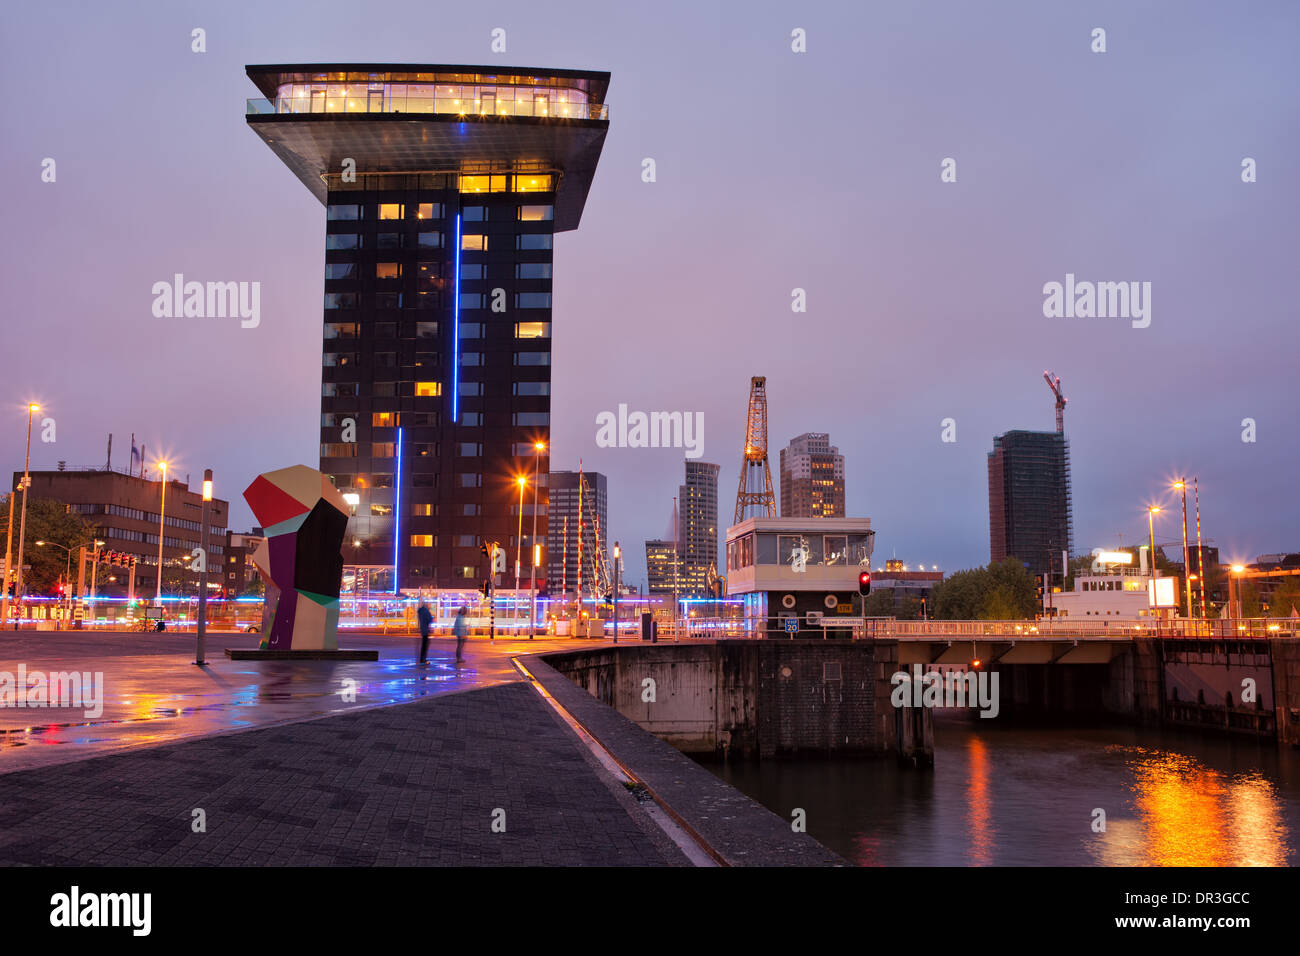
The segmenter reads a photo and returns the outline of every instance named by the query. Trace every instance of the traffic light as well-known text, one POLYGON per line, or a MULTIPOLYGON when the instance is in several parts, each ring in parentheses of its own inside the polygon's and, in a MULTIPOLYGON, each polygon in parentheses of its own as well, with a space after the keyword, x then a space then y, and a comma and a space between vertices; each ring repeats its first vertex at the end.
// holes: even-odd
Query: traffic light
POLYGON ((860 595, 865 597, 870 594, 871 584, 871 572, 868 570, 860 571, 858 585, 860 595))
POLYGON ((487 543, 483 543, 480 550, 482 554, 485 559, 489 559, 491 557, 491 553, 489 547, 487 543))
POLYGON ((480 590, 480 592, 484 598, 490 598, 490 582, 485 579, 482 583, 480 590))

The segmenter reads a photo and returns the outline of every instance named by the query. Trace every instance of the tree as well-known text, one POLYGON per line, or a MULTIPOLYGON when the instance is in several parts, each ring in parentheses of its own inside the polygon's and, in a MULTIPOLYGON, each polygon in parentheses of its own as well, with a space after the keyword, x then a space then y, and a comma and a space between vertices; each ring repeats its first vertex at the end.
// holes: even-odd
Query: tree
POLYGON ((1270 598, 1269 602, 1268 617, 1285 618, 1291 616, 1293 608, 1300 609, 1300 583, 1294 578, 1283 578, 1281 582, 1270 598))
MULTIPOLYGON (((49 499, 30 498, 27 503, 26 531, 22 562, 31 567, 23 573, 24 592, 31 595, 55 594, 57 582, 69 567, 67 547, 72 551, 70 575, 75 583, 77 572, 76 564, 78 548, 93 541, 99 528, 63 503, 49 499), (51 544, 37 546, 36 541, 45 541, 51 544)), ((7 527, 10 501, 15 505, 11 559, 16 570, 22 507, 21 496, 10 495, 0 506, 0 523, 7 527)))
POLYGON ((886 617, 895 616, 894 601, 894 593, 892 588, 876 588, 867 596, 863 600, 864 607, 863 615, 867 617, 886 617))
POLYGON ((1007 620, 1032 618, 1040 611, 1035 582, 1023 564, 1012 558, 984 567, 959 571, 935 585, 930 594, 935 619, 1002 619, 1007 620))

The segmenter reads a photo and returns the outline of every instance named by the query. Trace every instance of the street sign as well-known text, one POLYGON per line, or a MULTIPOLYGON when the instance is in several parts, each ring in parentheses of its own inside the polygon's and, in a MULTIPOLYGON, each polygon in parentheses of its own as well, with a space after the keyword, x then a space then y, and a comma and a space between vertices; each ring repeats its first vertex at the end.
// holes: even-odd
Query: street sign
POLYGON ((785 632, 793 634, 799 632, 799 619, 796 617, 784 617, 784 628, 785 632))

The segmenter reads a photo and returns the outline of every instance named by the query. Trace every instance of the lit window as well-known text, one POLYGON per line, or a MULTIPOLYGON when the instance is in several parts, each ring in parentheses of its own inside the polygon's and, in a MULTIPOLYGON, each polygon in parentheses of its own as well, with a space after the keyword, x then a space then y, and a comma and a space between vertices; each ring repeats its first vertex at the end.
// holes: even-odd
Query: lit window
POLYGON ((544 221, 553 220, 553 205, 523 205, 518 208, 518 219, 521 221, 544 221))
POLYGON ((403 206, 399 203, 381 203, 379 206, 379 218, 382 220, 399 220, 403 218, 403 206))
POLYGON ((441 383, 436 381, 415 382, 415 395, 418 397, 437 397, 441 395, 441 383))
POLYGON ((399 413, 393 412, 376 412, 372 414, 372 427, 391 427, 396 426, 399 422, 399 413))
POLYGON ((425 220, 442 217, 442 209, 441 204, 429 203, 419 203, 417 209, 417 219, 425 220))
POLYGON ((516 324, 516 338, 525 339, 550 337, 550 323, 544 322, 521 322, 516 324))
POLYGON ((507 177, 503 175, 473 175, 475 176, 460 176, 460 192, 465 193, 499 192, 507 189, 507 177))
POLYGON ((434 511, 435 505, 431 503, 416 503, 412 505, 412 515, 418 517, 430 517, 435 515, 434 511))
POLYGON ((549 191, 552 187, 552 176, 545 174, 536 175, 516 175, 515 180, 515 192, 540 192, 549 191))
POLYGON ((371 503, 370 508, 370 512, 371 516, 383 517, 384 516, 391 516, 393 512, 393 506, 386 504, 371 503))
POLYGON ((401 267, 400 263, 392 262, 381 262, 376 264, 376 279, 397 279, 401 277, 401 267))
POLYGON ((461 247, 463 251, 487 251, 488 247, 488 238, 486 235, 464 234, 462 237, 462 245, 461 247))
POLYGON ((434 536, 431 534, 412 534, 410 537, 410 547, 434 547, 434 536))
POLYGON ((386 443, 372 443, 371 450, 372 457, 394 457, 395 453, 395 443, 388 442, 386 443))

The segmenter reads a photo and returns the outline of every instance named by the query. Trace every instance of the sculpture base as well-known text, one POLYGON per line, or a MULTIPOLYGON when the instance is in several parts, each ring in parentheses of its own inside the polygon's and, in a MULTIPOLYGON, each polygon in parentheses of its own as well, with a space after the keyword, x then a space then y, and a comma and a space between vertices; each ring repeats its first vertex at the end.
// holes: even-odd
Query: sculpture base
POLYGON ((305 660, 358 661, 376 661, 380 658, 378 650, 343 649, 331 650, 322 649, 284 650, 234 649, 226 647, 225 654, 230 660, 305 660))

